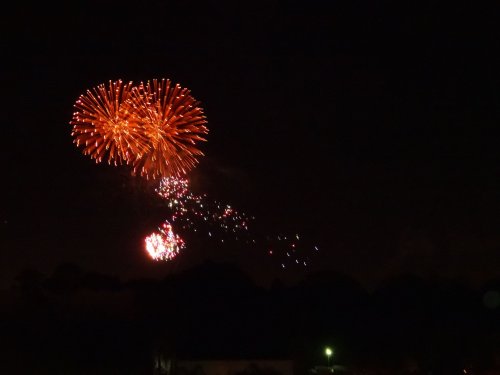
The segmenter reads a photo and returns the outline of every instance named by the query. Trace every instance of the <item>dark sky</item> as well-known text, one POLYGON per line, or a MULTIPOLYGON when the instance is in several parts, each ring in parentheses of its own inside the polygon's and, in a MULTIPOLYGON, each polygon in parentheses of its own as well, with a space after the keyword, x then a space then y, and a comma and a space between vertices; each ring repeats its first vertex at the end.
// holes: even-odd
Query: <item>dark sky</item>
POLYGON ((85 268, 123 277, 159 276, 205 259, 236 261, 257 276, 274 277, 283 273, 261 252, 229 251, 193 243, 173 264, 154 264, 144 254, 142 240, 162 219, 145 188, 124 169, 95 164, 73 145, 69 125, 75 100, 86 90, 106 81, 120 79, 138 81, 165 77, 189 87, 206 111, 210 133, 202 148, 206 155, 191 175, 193 188, 252 213, 271 231, 297 231, 319 244, 321 252, 311 270, 324 267, 354 276, 367 285, 396 274, 410 272, 430 278, 455 278, 475 283, 499 276, 500 224, 499 139, 500 95, 498 10, 458 2, 423 1, 410 5, 395 1, 268 1, 246 2, 144 1, 140 2, 82 1, 61 5, 24 3, 2 14, 2 115, 1 158, 3 166, 0 213, 0 282, 5 286, 21 269, 32 267, 49 273, 60 263, 73 262, 85 268))

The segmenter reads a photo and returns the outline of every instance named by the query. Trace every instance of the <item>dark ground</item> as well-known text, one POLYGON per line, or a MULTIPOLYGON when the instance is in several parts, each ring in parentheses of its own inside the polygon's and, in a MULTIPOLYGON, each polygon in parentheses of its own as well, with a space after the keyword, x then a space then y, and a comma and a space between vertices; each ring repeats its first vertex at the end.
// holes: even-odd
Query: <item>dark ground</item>
POLYGON ((1 363, 7 373, 97 373, 98 369, 112 369, 111 373, 144 373, 151 366, 153 353, 160 351, 168 357, 180 359, 294 359, 303 370, 324 363, 323 349, 326 344, 335 348, 335 361, 351 368, 392 369, 398 373, 409 371, 410 366, 418 373, 458 374, 465 368, 472 374, 496 367, 500 348, 500 282, 492 280, 477 290, 457 283, 434 283, 409 275, 385 281, 378 289, 369 292, 348 276, 329 273, 311 275, 298 284, 287 286, 277 282, 269 288, 259 287, 234 265, 207 263, 162 280, 144 279, 123 281, 106 275, 86 271, 69 264, 59 266, 53 274, 45 276, 33 270, 27 270, 20 274, 12 288, 2 293, 1 327, 4 346, 1 363))

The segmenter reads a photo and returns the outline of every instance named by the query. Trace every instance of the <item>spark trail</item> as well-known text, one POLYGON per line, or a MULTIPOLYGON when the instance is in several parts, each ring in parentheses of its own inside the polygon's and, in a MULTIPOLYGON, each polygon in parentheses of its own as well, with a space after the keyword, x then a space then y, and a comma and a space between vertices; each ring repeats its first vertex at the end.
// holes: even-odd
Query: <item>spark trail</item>
MULTIPOLYGON (((271 257, 284 269, 291 267, 307 267, 319 251, 318 245, 309 244, 298 234, 282 234, 272 235, 258 233, 255 217, 240 211, 229 205, 210 199, 206 194, 200 195, 194 194, 189 188, 189 181, 185 178, 168 177, 161 179, 160 185, 156 190, 157 194, 163 199, 169 213, 169 222, 179 230, 207 238, 222 244, 229 244, 237 241, 255 250, 264 250, 271 257)), ((174 257, 166 257, 166 261, 174 257)))

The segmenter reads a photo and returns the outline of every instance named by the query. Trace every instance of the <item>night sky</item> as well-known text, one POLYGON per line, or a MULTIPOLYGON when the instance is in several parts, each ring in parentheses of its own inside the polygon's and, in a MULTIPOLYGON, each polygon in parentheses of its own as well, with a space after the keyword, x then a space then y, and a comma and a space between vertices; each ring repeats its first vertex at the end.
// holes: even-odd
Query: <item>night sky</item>
POLYGON ((166 77, 188 88, 206 111, 210 133, 201 148, 206 155, 190 175, 193 188, 256 216, 259 224, 270 232, 295 231, 317 243, 321 251, 306 273, 325 268, 353 276, 367 286, 404 272, 434 279, 455 279, 475 284, 499 277, 500 223, 499 137, 500 111, 500 35, 496 9, 449 2, 421 1, 411 5, 394 1, 318 1, 284 2, 272 0, 247 2, 140 1, 135 3, 100 1, 16 5, 2 16, 2 100, 0 240, 0 283, 6 287, 22 269, 33 268, 47 273, 66 262, 122 278, 158 277, 206 260, 234 262, 263 282, 278 277, 295 279, 305 274, 292 269, 283 272, 263 249, 251 251, 235 248, 226 249, 193 241, 173 263, 154 263, 144 252, 142 239, 164 219, 151 194, 151 185, 131 176, 128 169, 94 163, 72 143, 70 124, 74 102, 84 91, 109 80, 141 81, 166 77))

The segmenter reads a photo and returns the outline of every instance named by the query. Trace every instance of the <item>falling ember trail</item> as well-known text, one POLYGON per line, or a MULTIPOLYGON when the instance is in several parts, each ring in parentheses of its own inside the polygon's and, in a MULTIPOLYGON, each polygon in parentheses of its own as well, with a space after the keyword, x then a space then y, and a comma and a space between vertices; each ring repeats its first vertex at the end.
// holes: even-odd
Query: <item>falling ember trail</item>
MULTIPOLYGON (((190 191, 188 180, 184 178, 167 177, 160 180, 160 184, 156 191, 163 199, 169 212, 169 221, 182 231, 190 231, 192 235, 201 235, 205 240, 216 241, 221 246, 236 241, 265 252, 283 268, 300 267, 307 267, 316 255, 319 249, 316 245, 309 244, 297 233, 293 235, 280 234, 276 235, 263 235, 257 231, 254 225, 255 218, 239 211, 228 204, 224 204, 211 199, 206 195, 196 195, 190 191)), ((164 260, 170 260, 167 256, 164 260)))
POLYGON ((230 206, 208 198, 207 195, 197 195, 192 193, 189 189, 188 180, 184 178, 176 178, 170 177, 161 179, 160 185, 156 192, 162 197, 171 213, 171 221, 176 223, 180 229, 191 229, 205 233, 211 238, 213 231, 225 236, 244 238, 248 229, 249 224, 254 218, 241 213, 230 206))

